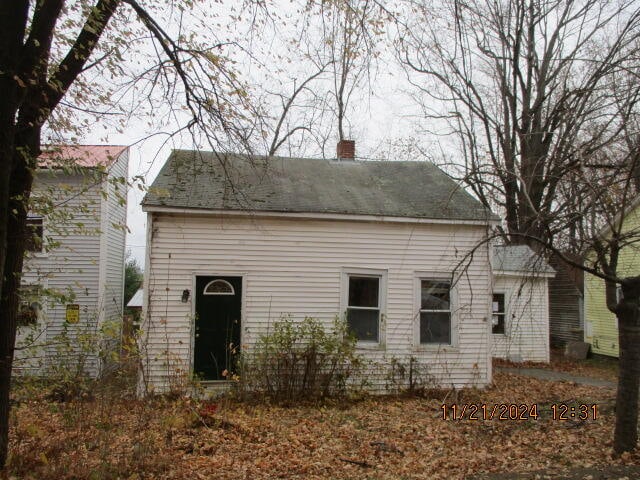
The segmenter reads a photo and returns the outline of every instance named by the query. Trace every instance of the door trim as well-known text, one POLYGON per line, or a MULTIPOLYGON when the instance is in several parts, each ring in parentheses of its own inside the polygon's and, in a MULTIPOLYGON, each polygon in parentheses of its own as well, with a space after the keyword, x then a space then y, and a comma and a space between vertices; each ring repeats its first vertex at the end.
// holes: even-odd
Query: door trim
MULTIPOLYGON (((189 352, 189 378, 193 380, 194 372, 195 342, 195 327, 196 305, 197 292, 196 287, 197 277, 237 277, 241 278, 242 291, 241 292, 241 305, 240 320, 241 324, 240 333, 240 348, 242 352, 244 341, 244 336, 246 312, 246 295, 247 273, 227 270, 219 270, 213 273, 205 272, 192 272, 191 287, 191 304, 189 322, 190 341, 189 352)), ((228 380, 207 380, 202 383, 226 383, 231 382, 228 380)))

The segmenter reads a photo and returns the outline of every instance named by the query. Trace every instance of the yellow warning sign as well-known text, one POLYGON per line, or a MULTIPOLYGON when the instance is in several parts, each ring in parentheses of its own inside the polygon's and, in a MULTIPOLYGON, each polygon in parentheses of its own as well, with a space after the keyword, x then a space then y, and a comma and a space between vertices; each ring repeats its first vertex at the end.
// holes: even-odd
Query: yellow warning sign
POLYGON ((78 323, 80 319, 80 308, 79 304, 66 304, 66 322, 73 324, 78 323))

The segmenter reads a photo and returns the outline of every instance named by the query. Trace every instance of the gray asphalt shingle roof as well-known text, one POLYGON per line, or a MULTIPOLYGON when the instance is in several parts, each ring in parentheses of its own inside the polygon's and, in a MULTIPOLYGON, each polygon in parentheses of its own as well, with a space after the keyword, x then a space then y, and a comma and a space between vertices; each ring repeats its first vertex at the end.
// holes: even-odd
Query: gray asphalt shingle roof
POLYGON ((251 156, 197 151, 175 150, 170 156, 142 202, 145 207, 162 206, 197 209, 348 214, 438 219, 471 220, 497 220, 496 216, 465 191, 441 170, 429 162, 363 161, 251 156))
POLYGON ((518 272, 532 272, 553 274, 555 271, 542 257, 538 255, 527 245, 503 245, 501 246, 494 246, 494 254, 492 260, 492 268, 497 271, 518 272))

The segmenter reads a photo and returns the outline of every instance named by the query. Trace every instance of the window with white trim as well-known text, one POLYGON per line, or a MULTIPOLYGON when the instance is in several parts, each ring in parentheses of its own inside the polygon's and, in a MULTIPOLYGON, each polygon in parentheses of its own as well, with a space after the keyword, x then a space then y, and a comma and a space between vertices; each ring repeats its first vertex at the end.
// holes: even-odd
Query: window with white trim
POLYGON ((359 342, 379 343, 381 336, 380 328, 382 309, 383 289, 383 279, 382 275, 372 275, 352 273, 347 273, 347 297, 346 312, 348 328, 355 336, 359 342))
POLYGON ((451 286, 451 282, 447 280, 440 280, 419 278, 419 285, 420 302, 419 337, 420 344, 452 344, 451 286))
POLYGON ((505 293, 494 293, 492 297, 492 334, 505 334, 505 321, 506 317, 505 304, 505 293))

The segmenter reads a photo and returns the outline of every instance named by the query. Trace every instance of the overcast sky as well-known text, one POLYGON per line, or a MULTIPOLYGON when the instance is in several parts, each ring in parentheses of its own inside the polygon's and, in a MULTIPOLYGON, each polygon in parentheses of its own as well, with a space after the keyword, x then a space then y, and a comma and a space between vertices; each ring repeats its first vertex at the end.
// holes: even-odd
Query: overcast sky
MULTIPOLYGON (((271 19, 267 23, 271 29, 263 27, 259 33, 251 24, 228 18, 238 13, 228 9, 215 17, 220 24, 211 42, 227 41, 237 42, 223 51, 233 58, 241 78, 247 82, 251 96, 272 101, 276 113, 280 104, 271 93, 290 92, 312 69, 312 65, 304 60, 305 53, 320 47, 311 43, 291 47, 290 39, 312 30, 318 26, 300 27, 299 13, 290 9, 291 1, 270 6, 271 19)), ((369 77, 364 79, 351 98, 347 112, 347 136, 356 141, 356 155, 362 159, 392 159, 406 156, 394 142, 415 135, 414 123, 419 111, 406 93, 408 86, 404 72, 395 61, 391 42, 394 33, 389 29, 377 38, 379 59, 369 77)), ((178 115, 174 118, 160 122, 150 120, 142 114, 129 119, 123 131, 119 133, 113 124, 96 122, 78 139, 80 143, 95 144, 130 144, 129 177, 143 176, 147 186, 151 185, 173 148, 197 149, 191 136, 186 134, 169 137, 166 133, 175 131, 187 117, 178 115)), ((145 250, 146 215, 139 206, 145 193, 137 188, 131 188, 128 198, 128 225, 127 248, 140 265, 144 266, 145 250)), ((328 74, 311 85, 314 93, 324 94, 331 89, 332 76, 328 74)), ((328 134, 325 157, 335 156, 336 130, 328 134)), ((330 123, 336 119, 329 115, 319 127, 325 129, 336 128, 330 123)), ((317 148, 311 144, 304 154, 316 157, 322 154, 317 148)), ((159 96, 152 100, 157 108, 165 100, 159 96)), ((131 69, 140 68, 134 55, 131 65, 131 69)), ((211 1, 210 7, 221 10, 220 4, 211 1)), ((285 150, 277 153, 285 156, 289 152, 285 150)), ((300 108, 296 115, 302 115, 305 111, 300 108)), ((153 58, 148 46, 146 54, 153 58)), ((199 12, 191 12, 198 18, 199 12)), ((257 155, 266 151, 255 151, 257 155)))

